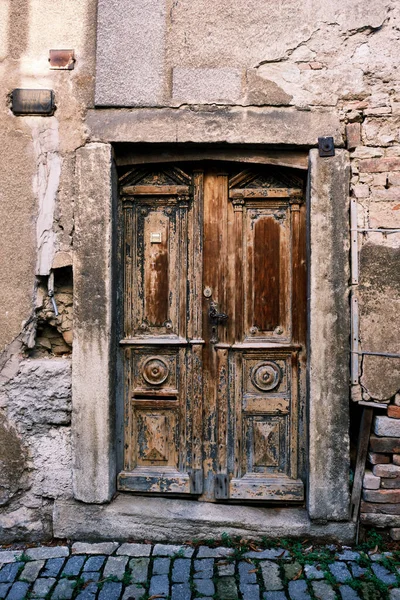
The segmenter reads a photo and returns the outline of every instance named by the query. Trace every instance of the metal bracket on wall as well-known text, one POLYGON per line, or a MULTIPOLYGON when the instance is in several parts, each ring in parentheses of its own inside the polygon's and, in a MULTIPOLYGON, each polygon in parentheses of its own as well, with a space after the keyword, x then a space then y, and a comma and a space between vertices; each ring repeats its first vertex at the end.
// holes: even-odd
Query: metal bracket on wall
POLYGON ((319 157, 328 157, 335 156, 335 152, 334 141, 333 137, 319 137, 318 140, 319 157))

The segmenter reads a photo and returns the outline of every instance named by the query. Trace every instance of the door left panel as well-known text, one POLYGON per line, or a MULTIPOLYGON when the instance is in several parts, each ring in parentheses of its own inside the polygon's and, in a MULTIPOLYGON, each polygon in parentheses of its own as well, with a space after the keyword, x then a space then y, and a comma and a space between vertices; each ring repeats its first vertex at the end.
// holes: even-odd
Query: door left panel
POLYGON ((192 393, 193 365, 198 364, 192 357, 193 345, 188 337, 189 299, 193 277, 193 266, 189 258, 193 255, 191 232, 194 226, 192 183, 191 177, 179 169, 145 169, 139 168, 125 174, 121 182, 124 219, 124 300, 125 336, 121 343, 124 348, 125 396, 125 449, 124 470, 118 475, 119 490, 168 494, 200 494, 202 490, 202 473, 193 462, 192 441, 198 410, 193 404, 192 393))

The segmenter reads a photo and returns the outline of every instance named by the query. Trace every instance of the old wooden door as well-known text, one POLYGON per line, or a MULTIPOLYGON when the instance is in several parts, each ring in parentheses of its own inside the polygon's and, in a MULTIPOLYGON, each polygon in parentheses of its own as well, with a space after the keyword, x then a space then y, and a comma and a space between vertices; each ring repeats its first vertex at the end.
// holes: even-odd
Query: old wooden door
POLYGON ((237 165, 199 166, 182 163, 178 166, 152 166, 129 169, 121 178, 121 202, 123 209, 124 313, 125 393, 125 465, 119 476, 119 489, 126 491, 191 495, 202 500, 279 501, 302 501, 304 493, 302 480, 298 477, 299 429, 299 410, 304 404, 304 379, 306 315, 305 254, 305 211, 302 179, 287 170, 268 167, 243 168, 237 165))

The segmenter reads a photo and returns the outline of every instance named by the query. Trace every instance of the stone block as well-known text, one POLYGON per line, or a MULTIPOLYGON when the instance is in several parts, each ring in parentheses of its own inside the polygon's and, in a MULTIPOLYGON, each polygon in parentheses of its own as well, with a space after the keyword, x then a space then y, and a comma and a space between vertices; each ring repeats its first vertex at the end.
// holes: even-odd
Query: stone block
POLYGON ((150 556, 151 552, 152 545, 148 544, 123 543, 118 549, 116 553, 118 555, 124 555, 134 557, 145 557, 150 556))
POLYGON ((398 201, 386 202, 378 201, 376 202, 371 202, 369 208, 370 227, 374 228, 400 228, 399 203, 398 201))
POLYGON ((360 558, 360 553, 355 551, 349 550, 345 550, 342 552, 337 554, 337 559, 341 560, 342 561, 358 561, 360 558))
POLYGON ((118 542, 103 542, 93 543, 75 542, 72 546, 71 554, 80 554, 99 555, 104 554, 108 555, 113 553, 119 545, 118 542))
POLYGON ((218 572, 218 576, 221 577, 234 576, 235 574, 235 565, 236 564, 223 561, 218 561, 216 564, 218 572))
POLYGON ((74 337, 72 382, 74 402, 72 422, 75 456, 73 472, 74 498, 87 503, 100 503, 109 501, 114 494, 116 483, 115 439, 113 425, 115 417, 114 385, 115 354, 110 351, 114 337, 114 292, 112 285, 113 246, 111 241, 115 224, 114 213, 114 200, 112 195, 114 171, 111 146, 105 144, 88 144, 76 150, 76 192, 74 204, 75 231, 74 238, 74 337))
POLYGON ((19 570, 24 564, 19 562, 17 563, 10 563, 3 565, 0 571, 0 583, 13 583, 17 575, 19 570))
POLYGON ((343 143, 340 124, 336 111, 319 112, 315 111, 299 111, 278 107, 227 107, 200 107, 195 110, 183 107, 178 110, 171 108, 161 108, 156 111, 148 109, 116 110, 88 111, 86 123, 91 133, 91 139, 106 142, 143 142, 172 143, 185 142, 208 143, 231 143, 290 144, 294 146, 314 145, 317 138, 326 135, 327 130, 334 137, 335 145, 339 146, 343 143), (209 126, 212 118, 212 127, 209 126))
POLYGON ((241 86, 242 74, 239 69, 226 67, 224 68, 199 68, 175 67, 173 70, 173 76, 172 91, 173 99, 187 104, 192 103, 196 104, 223 103, 235 104, 241 96, 241 86))
POLYGON ((374 422, 374 433, 379 436, 384 437, 400 437, 400 420, 396 419, 392 419, 387 416, 376 416, 374 422))
POLYGON ((400 171, 400 157, 384 157, 376 159, 377 158, 360 160, 359 165, 360 172, 375 173, 381 172, 396 171, 400 171))
POLYGON ((363 487, 366 489, 376 490, 379 489, 381 480, 380 477, 375 476, 371 471, 367 470, 366 469, 365 474, 363 480, 363 487))
POLYGON ((211 548, 207 546, 200 546, 197 553, 197 558, 221 558, 225 557, 230 556, 234 553, 234 548, 229 548, 223 547, 211 548))
POLYGON ((171 557, 178 556, 186 558, 191 558, 194 552, 194 549, 188 546, 173 545, 165 544, 155 544, 153 551, 153 556, 164 556, 171 557))
POLYGON ((351 123, 346 126, 347 149, 352 150, 361 145, 361 123, 351 123))
POLYGON ((273 548, 260 551, 251 551, 247 552, 243 555, 245 558, 256 559, 265 559, 272 560, 280 558, 285 559, 289 557, 290 553, 282 548, 273 548))
POLYGON ((395 503, 400 502, 400 490, 386 490, 388 489, 375 490, 363 489, 363 496, 364 500, 368 502, 379 503, 395 503))
POLYGON ((400 419, 400 406, 393 405, 389 405, 387 411, 387 416, 391 418, 398 419, 400 419))
POLYGON ((60 558, 69 556, 69 548, 66 546, 58 546, 48 547, 43 546, 35 548, 29 548, 24 552, 31 560, 44 560, 52 558, 60 558))
POLYGON ((225 577, 227 578, 218 579, 216 583, 217 593, 218 597, 225 600, 238 600, 238 593, 235 578, 233 577, 225 577))
POLYGON ((368 455, 368 460, 371 465, 382 464, 388 464, 392 461, 390 455, 386 454, 377 453, 373 452, 369 452, 368 455))
POLYGON ((107 0, 101 0, 98 4, 97 31, 96 81, 95 102, 101 106, 156 106, 162 102, 165 74, 164 53, 167 17, 166 13, 167 7, 166 2, 158 0, 147 0, 136 4, 126 0, 111 3, 107 0))

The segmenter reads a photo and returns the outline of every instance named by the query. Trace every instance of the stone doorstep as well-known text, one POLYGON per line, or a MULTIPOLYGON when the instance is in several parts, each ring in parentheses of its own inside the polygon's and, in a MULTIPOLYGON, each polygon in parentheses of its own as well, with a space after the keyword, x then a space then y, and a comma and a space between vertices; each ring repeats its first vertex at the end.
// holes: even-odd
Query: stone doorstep
POLYGON ((305 508, 271 508, 235 505, 229 505, 229 509, 224 505, 177 499, 155 498, 119 494, 110 504, 101 505, 85 504, 73 501, 55 500, 53 515, 53 530, 55 538, 71 538, 77 540, 114 540, 127 541, 131 539, 148 539, 155 542, 167 542, 172 539, 179 543, 192 539, 220 538, 225 533, 232 536, 236 535, 259 539, 263 536, 271 538, 290 537, 307 537, 314 540, 327 540, 345 543, 354 541, 355 527, 354 522, 329 522, 325 524, 315 524, 309 518, 305 508))

